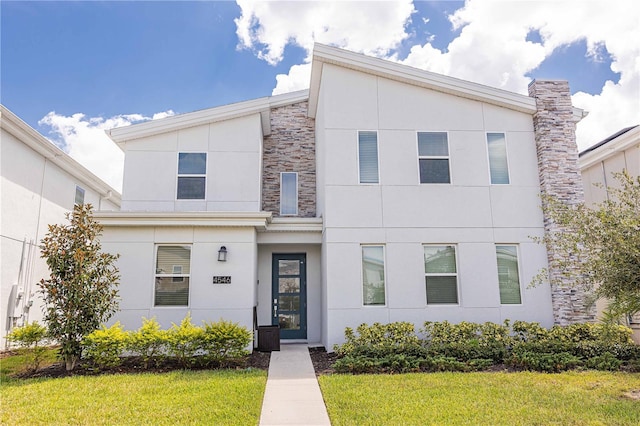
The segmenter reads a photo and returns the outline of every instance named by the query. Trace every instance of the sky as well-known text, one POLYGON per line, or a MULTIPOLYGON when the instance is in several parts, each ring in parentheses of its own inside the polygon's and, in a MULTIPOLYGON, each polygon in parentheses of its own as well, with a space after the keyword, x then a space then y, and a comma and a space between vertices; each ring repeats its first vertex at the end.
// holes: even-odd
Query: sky
POLYGON ((280 93, 308 88, 313 42, 322 43, 526 95, 529 82, 534 79, 568 79, 574 105, 590 112, 577 126, 578 149, 583 150, 627 126, 640 124, 640 0, 575 0, 361 1, 111 1, 1 1, 0 6, 0 102, 115 189, 121 190, 124 155, 105 134, 106 129, 280 93))

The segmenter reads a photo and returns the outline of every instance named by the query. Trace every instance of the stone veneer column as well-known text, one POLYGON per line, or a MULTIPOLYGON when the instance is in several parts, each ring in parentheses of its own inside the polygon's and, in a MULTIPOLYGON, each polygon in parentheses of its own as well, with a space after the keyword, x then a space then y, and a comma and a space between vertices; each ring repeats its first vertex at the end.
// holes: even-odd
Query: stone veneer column
POLYGON ((271 119, 271 135, 264 138, 263 155, 262 200, 262 209, 271 212, 278 217, 280 212, 280 172, 298 172, 298 217, 316 217, 316 172, 315 149, 315 124, 313 119, 307 117, 307 101, 296 104, 275 108, 270 111, 271 119))
MULTIPOLYGON (((536 100, 537 111, 534 115, 533 120, 538 162, 539 177, 542 194, 550 195, 568 204, 576 204, 584 201, 583 185, 578 163, 578 154, 575 133, 576 121, 573 117, 573 110, 568 81, 533 81, 529 86, 529 95, 536 100)), ((582 288, 575 286, 557 270, 549 266, 554 317, 555 324, 564 325, 579 322, 594 321, 594 307, 588 307, 586 301, 586 293, 582 288)), ((545 215, 544 220, 545 233, 562 232, 563 228, 545 215)), ((558 254, 553 247, 546 247, 549 264, 558 254)))

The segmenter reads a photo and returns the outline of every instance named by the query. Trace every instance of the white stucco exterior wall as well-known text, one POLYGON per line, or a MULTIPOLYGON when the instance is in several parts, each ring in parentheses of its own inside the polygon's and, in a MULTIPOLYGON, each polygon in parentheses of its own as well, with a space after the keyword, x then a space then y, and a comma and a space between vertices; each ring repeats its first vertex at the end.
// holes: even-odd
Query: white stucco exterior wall
POLYGON ((122 211, 260 211, 262 144, 262 132, 260 114, 256 113, 248 116, 166 132, 151 136, 135 139, 122 144, 125 156, 122 211), (178 152, 207 152, 206 194, 204 200, 176 200, 178 152))
POLYGON ((532 119, 531 115, 330 65, 324 63, 317 115, 317 145, 319 185, 319 211, 324 219, 325 235, 323 277, 326 281, 327 334, 322 341, 328 349, 343 340, 344 327, 366 323, 411 320, 419 327, 425 321, 447 320, 451 321, 500 322, 507 318, 537 321, 546 326, 554 324, 548 287, 526 288, 531 279, 546 263, 546 251, 528 237, 544 233, 542 214, 539 205, 539 184, 532 119), (424 275, 423 244, 455 244, 458 265, 458 306, 427 305, 424 275), (451 184, 419 184, 417 131, 448 132, 451 184), (386 306, 382 307, 362 306, 361 244, 385 245, 386 306), (518 246, 522 305, 500 305, 495 244, 514 244, 518 246), (358 184, 357 131, 377 130, 380 184, 358 184), (506 135, 510 177, 510 185, 490 185, 486 132, 502 132, 506 135))

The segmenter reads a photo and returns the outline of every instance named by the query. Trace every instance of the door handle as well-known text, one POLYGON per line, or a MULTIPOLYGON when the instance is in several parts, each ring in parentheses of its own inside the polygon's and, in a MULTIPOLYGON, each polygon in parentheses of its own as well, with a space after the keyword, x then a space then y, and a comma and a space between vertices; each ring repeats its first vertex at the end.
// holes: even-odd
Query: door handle
POLYGON ((277 317, 277 305, 278 299, 274 299, 273 302, 273 316, 274 318, 277 317))

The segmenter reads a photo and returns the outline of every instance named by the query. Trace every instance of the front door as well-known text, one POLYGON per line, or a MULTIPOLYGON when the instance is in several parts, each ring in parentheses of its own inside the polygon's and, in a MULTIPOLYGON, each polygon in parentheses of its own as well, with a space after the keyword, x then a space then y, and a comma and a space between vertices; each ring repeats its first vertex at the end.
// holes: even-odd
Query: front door
POLYGON ((273 254, 272 267, 272 325, 280 325, 280 339, 307 339, 306 314, 306 254, 273 254))

